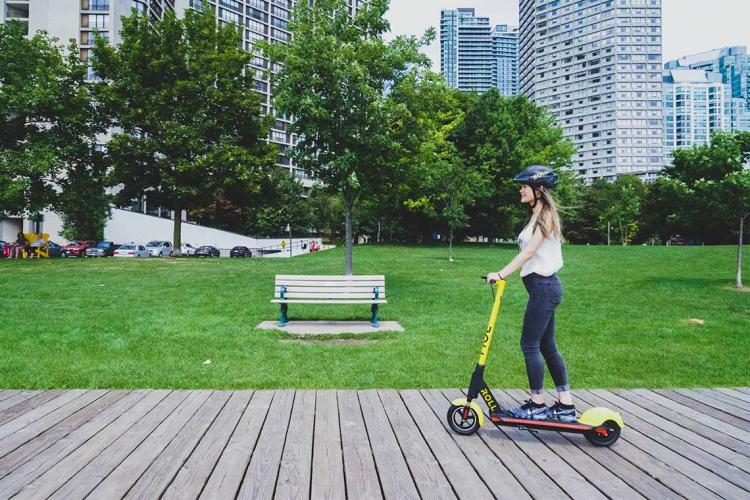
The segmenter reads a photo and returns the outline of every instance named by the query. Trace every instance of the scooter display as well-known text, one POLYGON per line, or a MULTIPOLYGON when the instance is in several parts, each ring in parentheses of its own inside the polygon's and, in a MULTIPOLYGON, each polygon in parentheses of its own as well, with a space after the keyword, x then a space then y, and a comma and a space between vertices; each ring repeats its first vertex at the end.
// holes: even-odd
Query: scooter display
POLYGON ((495 283, 493 304, 488 325, 485 332, 479 359, 471 378, 467 397, 453 400, 447 414, 448 424, 457 434, 470 435, 484 425, 485 415, 477 400, 484 401, 488 408, 490 421, 498 426, 509 426, 532 431, 545 430, 583 434, 590 443, 599 446, 609 446, 617 441, 624 426, 621 414, 611 409, 600 407, 591 408, 582 413, 575 422, 565 422, 558 420, 536 420, 517 418, 499 405, 484 379, 485 368, 498 317, 500 312, 502 298, 505 291, 506 281, 500 280, 495 283))

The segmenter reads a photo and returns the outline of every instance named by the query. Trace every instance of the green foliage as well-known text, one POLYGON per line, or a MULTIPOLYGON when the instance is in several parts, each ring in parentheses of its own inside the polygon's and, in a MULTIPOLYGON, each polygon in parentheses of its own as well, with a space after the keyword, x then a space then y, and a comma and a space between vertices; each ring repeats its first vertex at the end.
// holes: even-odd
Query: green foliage
MULTIPOLYGON (((260 117, 260 100, 254 89, 253 72, 248 68, 252 55, 241 47, 242 29, 232 24, 224 26, 217 24, 213 12, 208 8, 204 13, 187 10, 182 20, 169 10, 160 21, 151 20, 145 13, 125 18, 120 33, 122 42, 114 49, 104 38, 97 38, 94 54, 94 69, 104 80, 97 85, 97 95, 119 129, 108 144, 111 166, 110 183, 119 187, 114 199, 119 206, 129 205, 133 199, 146 194, 149 202, 176 211, 202 209, 221 199, 240 207, 259 193, 275 160, 276 149, 265 143, 270 120, 260 117)), ((179 238, 177 217, 175 239, 179 238)))
POLYGON ((287 44, 259 44, 273 65, 282 64, 277 74, 272 75, 276 109, 281 114, 294 117, 290 132, 297 135, 298 141, 292 152, 297 164, 313 177, 321 181, 331 192, 343 194, 346 225, 346 242, 345 267, 347 275, 351 273, 352 214, 354 206, 363 194, 377 191, 392 172, 393 160, 404 153, 405 144, 394 139, 393 125, 403 117, 404 108, 390 102, 388 87, 396 86, 411 72, 428 66, 428 59, 418 51, 431 38, 398 37, 386 43, 382 37, 390 28, 385 16, 388 6, 388 0, 373 0, 365 3, 352 19, 343 0, 320 0, 313 3, 297 2, 290 24, 293 39, 287 44))
POLYGON ((505 98, 495 88, 480 96, 467 99, 468 108, 462 122, 451 136, 466 166, 479 171, 489 184, 490 190, 488 194, 477 199, 476 206, 471 212, 471 232, 493 238, 515 234, 526 216, 518 201, 518 186, 512 179, 516 173, 531 164, 542 164, 558 169, 569 166, 574 149, 572 143, 563 137, 561 128, 554 126, 554 118, 543 108, 535 105, 522 96, 505 98))
POLYGON ((0 116, 5 117, 0 123, 0 211, 31 215, 48 208, 56 210, 63 218, 63 237, 92 239, 101 237, 108 213, 109 201, 104 191, 102 154, 96 150, 96 135, 104 130, 100 114, 94 103, 86 81, 87 67, 80 61, 75 43, 71 43, 66 56, 43 31, 27 39, 17 22, 0 23, 0 116))

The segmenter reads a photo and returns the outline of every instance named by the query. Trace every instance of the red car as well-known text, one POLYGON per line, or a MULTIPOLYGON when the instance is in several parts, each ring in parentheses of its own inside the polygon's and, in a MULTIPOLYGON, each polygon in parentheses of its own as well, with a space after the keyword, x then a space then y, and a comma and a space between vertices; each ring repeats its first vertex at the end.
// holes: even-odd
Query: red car
POLYGON ((86 248, 92 247, 96 245, 96 241, 88 240, 79 240, 77 241, 72 241, 68 244, 64 246, 62 254, 63 258, 69 256, 81 257, 85 256, 86 248))

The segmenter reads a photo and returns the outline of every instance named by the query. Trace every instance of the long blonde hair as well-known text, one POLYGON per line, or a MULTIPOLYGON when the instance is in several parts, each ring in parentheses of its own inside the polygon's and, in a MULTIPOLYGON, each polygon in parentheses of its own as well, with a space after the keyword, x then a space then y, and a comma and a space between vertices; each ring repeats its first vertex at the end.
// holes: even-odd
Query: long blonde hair
POLYGON ((534 192, 538 192, 542 195, 539 199, 542 203, 542 208, 536 220, 534 230, 539 229, 545 239, 552 234, 556 236, 561 242, 565 241, 562 232, 562 226, 557 204, 548 190, 544 187, 533 188, 534 192))

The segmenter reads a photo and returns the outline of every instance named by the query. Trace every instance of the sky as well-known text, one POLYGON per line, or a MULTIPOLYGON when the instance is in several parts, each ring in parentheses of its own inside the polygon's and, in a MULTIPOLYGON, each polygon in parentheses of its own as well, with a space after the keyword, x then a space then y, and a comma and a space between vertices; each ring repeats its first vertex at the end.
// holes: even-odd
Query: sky
MULTIPOLYGON (((746 45, 750 51, 750 0, 662 0, 663 32, 663 58, 665 62, 687 55, 730 45, 746 45)), ((500 24, 518 25, 518 0, 391 0, 391 7, 388 16, 391 26, 392 36, 403 35, 421 35, 431 26, 435 28, 437 36, 432 45, 425 49, 425 53, 432 59, 434 72, 440 71, 439 39, 440 11, 445 8, 474 7, 478 16, 489 17, 491 25, 500 24)))

